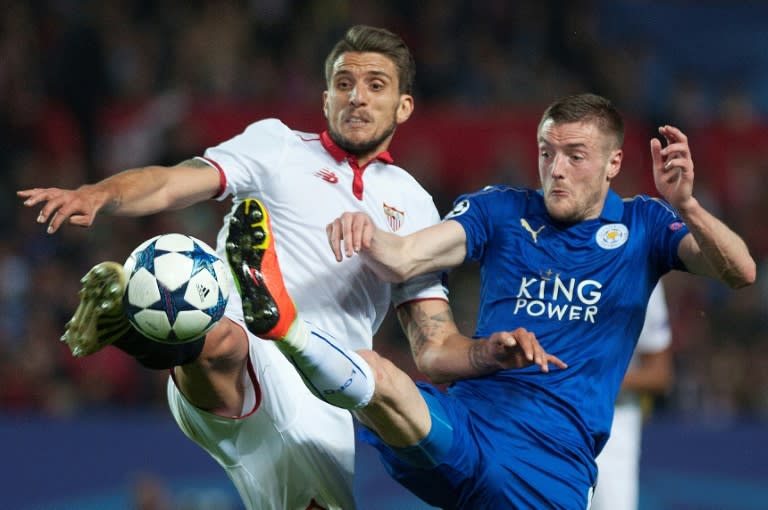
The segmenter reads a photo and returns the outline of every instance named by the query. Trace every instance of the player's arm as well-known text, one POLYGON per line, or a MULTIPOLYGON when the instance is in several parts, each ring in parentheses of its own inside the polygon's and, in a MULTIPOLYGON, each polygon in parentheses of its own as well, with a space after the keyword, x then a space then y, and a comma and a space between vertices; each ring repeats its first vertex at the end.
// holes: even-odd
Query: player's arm
POLYGON ((440 298, 406 303, 397 308, 398 319, 410 343, 413 356, 418 370, 435 383, 444 383, 459 379, 483 376, 502 370, 512 368, 519 368, 535 364, 539 365, 543 372, 548 372, 550 363, 560 368, 567 368, 566 364, 545 352, 533 334, 520 327, 513 332, 498 332, 485 339, 471 339, 461 334, 458 330, 448 303, 440 298))
POLYGON ((406 236, 400 236, 378 229, 367 214, 360 212, 347 212, 329 224, 326 230, 331 248, 337 260, 341 261, 345 254, 348 258, 358 253, 365 258, 366 262, 376 273, 382 279, 393 282, 401 282, 418 275, 434 271, 455 267, 462 263, 466 255, 466 233, 457 221, 450 220, 428 227, 406 236))
POLYGON ((689 208, 678 210, 690 231, 681 241, 678 247, 678 255, 691 273, 707 276, 720 280, 733 288, 740 288, 754 283, 756 276, 756 265, 744 241, 735 233, 696 202, 689 208))
POLYGON ((673 380, 673 367, 671 349, 667 348, 662 350, 654 352, 639 352, 636 354, 637 358, 637 363, 632 366, 627 372, 622 383, 621 389, 630 391, 641 392, 646 392, 661 395, 667 393, 671 387, 673 380))
POLYGON ((722 281, 732 287, 737 288, 752 284, 756 277, 756 265, 744 241, 722 222, 707 211, 693 196, 694 167, 687 137, 677 128, 670 126, 659 127, 660 134, 666 138, 667 146, 662 148, 661 142, 655 138, 651 140, 651 150, 654 178, 657 189, 661 194, 678 212, 691 232, 683 238, 678 247, 678 254, 690 272, 711 277, 722 281))
POLYGON ((153 166, 126 170, 93 184, 87 184, 73 190, 54 188, 37 188, 18 191, 17 195, 24 199, 24 205, 29 207, 43 205, 37 218, 38 223, 49 223, 48 232, 53 233, 65 223, 85 227, 92 225, 98 213, 102 212, 124 216, 141 216, 171 209, 179 209, 213 197, 219 189, 220 178, 217 170, 201 160, 191 159, 171 167, 153 166))

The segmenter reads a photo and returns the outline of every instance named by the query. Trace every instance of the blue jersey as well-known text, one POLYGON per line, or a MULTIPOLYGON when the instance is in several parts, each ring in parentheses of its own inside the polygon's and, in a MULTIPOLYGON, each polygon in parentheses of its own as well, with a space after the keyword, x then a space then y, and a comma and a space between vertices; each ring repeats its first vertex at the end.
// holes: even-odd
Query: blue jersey
POLYGON ((610 428, 615 399, 643 324, 648 299, 659 278, 672 269, 686 270, 677 253, 678 243, 689 230, 667 202, 645 196, 624 200, 610 190, 600 218, 566 226, 554 222, 548 215, 540 191, 496 185, 458 199, 453 211, 446 217, 463 225, 467 238, 467 259, 481 262, 481 295, 476 337, 485 337, 495 332, 523 327, 535 334, 544 349, 569 364, 569 368, 542 373, 538 366, 500 372, 490 376, 457 382, 449 391, 457 397, 476 399, 502 411, 513 422, 534 423, 538 434, 589 447, 586 454, 593 459, 605 444, 610 428))
POLYGON ((481 295, 476 337, 488 337, 491 333, 523 327, 535 334, 544 349, 569 364, 568 368, 542 373, 537 365, 454 382, 446 394, 429 385, 419 384, 432 414, 433 429, 420 447, 434 443, 444 452, 434 467, 418 467, 370 433, 365 437, 382 452, 382 458, 393 477, 429 503, 444 508, 584 509, 597 476, 594 459, 608 439, 614 402, 644 321, 648 299, 660 276, 673 269, 685 269, 677 254, 679 242, 689 230, 670 206, 663 201, 642 195, 625 201, 610 190, 600 217, 573 225, 561 225, 549 218, 540 191, 498 186, 460 197, 445 221, 458 221, 466 232, 467 259, 481 262, 481 295))

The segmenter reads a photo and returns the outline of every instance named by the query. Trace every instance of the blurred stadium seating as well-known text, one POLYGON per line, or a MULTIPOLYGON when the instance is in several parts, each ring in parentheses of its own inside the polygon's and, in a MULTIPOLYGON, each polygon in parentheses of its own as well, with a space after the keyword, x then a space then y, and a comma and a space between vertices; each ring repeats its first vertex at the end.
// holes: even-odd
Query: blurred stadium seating
MULTIPOLYGON (((322 60, 331 42, 351 23, 382 25, 401 33, 415 50, 418 63, 415 116, 398 133, 392 152, 432 193, 444 213, 457 193, 497 182, 532 184, 536 180, 534 129, 542 107, 562 94, 587 90, 610 96, 627 116, 626 162, 616 185, 623 194, 652 193, 647 140, 661 122, 679 125, 690 135, 697 171, 696 194, 745 238, 759 264, 758 285, 735 293, 697 278, 666 276, 674 338, 676 385, 670 397, 658 402, 647 429, 647 453, 643 460, 644 509, 764 509, 768 459, 768 120, 768 4, 759 1, 661 2, 565 0, 478 3, 463 0, 322 2, 293 0, 200 2, 175 0, 98 2, 8 1, 0 11, 0 145, 5 159, 0 184, 10 198, 15 189, 45 185, 74 186, 134 165, 179 162, 238 132, 257 117, 276 116, 303 130, 321 129, 322 60)), ((75 305, 79 276, 102 259, 123 259, 140 241, 162 232, 182 231, 213 243, 224 206, 207 203, 188 211, 139 219, 108 219, 87 230, 68 229, 50 238, 34 220, 35 214, 11 198, 0 203, 0 222, 11 235, 0 242, 0 426, 17 470, 6 486, 4 507, 41 509, 55 501, 78 501, 115 491, 114 509, 126 504, 126 481, 137 472, 159 473, 172 487, 199 476, 212 485, 210 496, 227 498, 229 486, 209 460, 174 429, 164 405, 164 375, 141 370, 132 361, 109 349, 88 359, 74 360, 57 340, 75 305), (70 434, 113 430, 117 411, 120 437, 127 447, 110 455, 95 443, 71 439, 70 434)), ((451 274, 452 301, 460 325, 470 333, 477 302, 477 275, 470 269, 451 274)), ((413 371, 405 340, 391 320, 377 336, 377 348, 413 371)), ((369 451, 361 474, 375 472, 377 465, 369 451)), ((376 481, 387 487, 386 474, 376 481)))

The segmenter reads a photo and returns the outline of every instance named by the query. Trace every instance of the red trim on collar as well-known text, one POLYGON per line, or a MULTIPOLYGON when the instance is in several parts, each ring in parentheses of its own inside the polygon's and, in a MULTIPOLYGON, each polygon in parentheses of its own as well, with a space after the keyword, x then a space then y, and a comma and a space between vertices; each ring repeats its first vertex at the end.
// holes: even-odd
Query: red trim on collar
POLYGON ((345 151, 336 145, 331 138, 328 131, 323 131, 320 136, 320 138, 322 145, 331 156, 339 163, 345 159, 348 155, 345 151))
POLYGON ((320 137, 322 145, 331 156, 339 163, 346 159, 354 174, 352 190, 354 195, 358 200, 362 200, 364 187, 363 182, 363 174, 367 166, 373 161, 378 160, 388 164, 393 164, 394 160, 388 151, 383 151, 364 165, 360 166, 357 157, 348 153, 338 146, 332 139, 327 130, 322 132, 320 137))
MULTIPOLYGON (((346 159, 357 161, 356 157, 348 153, 338 146, 332 139, 328 131, 321 132, 320 139, 323 146, 338 163, 346 159)), ((390 164, 394 164, 394 159, 389 151, 383 151, 371 160, 380 160, 385 163, 390 164)))

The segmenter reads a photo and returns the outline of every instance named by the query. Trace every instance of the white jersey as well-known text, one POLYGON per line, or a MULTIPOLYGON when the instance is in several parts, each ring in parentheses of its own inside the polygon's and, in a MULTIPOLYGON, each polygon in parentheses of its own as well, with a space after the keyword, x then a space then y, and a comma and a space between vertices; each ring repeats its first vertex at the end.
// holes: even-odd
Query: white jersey
MULTIPOLYGON (((396 305, 412 300, 433 298, 447 299, 438 275, 428 275, 393 287, 383 282, 355 256, 337 263, 327 241, 325 226, 346 211, 365 211, 381 229, 404 235, 438 222, 440 218, 430 195, 406 171, 392 164, 387 152, 361 170, 327 136, 293 131, 276 119, 255 122, 241 134, 205 152, 203 159, 219 170, 223 184, 218 199, 233 196, 232 212, 245 198, 259 198, 269 211, 276 249, 286 286, 303 319, 352 350, 372 348, 372 337, 384 318, 392 301, 396 305), (356 169, 364 178, 355 180, 356 169)), ((167 397, 174 416, 185 434, 204 448, 224 467, 249 509, 353 508, 352 483, 354 460, 354 432, 350 413, 323 403, 308 391, 298 374, 271 341, 261 340, 249 334, 251 363, 256 370, 245 380, 246 388, 262 397, 254 404, 247 402, 241 418, 218 417, 192 407, 170 380, 167 397)), ((231 292, 225 316, 243 325, 242 305, 238 293, 231 292)), ((226 261, 225 245, 231 212, 217 238, 217 252, 226 261)))
MULTIPOLYGON (((633 392, 622 391, 616 402, 610 437, 597 459, 599 474, 597 487, 592 502, 591 510, 635 510, 638 505, 638 496, 639 466, 643 417, 639 395, 633 392)), ((636 361, 637 354, 659 352, 669 347, 671 339, 667 307, 662 283, 659 282, 650 296, 643 327, 630 364, 630 369, 636 361)))
MULTIPOLYGON (((362 211, 368 213, 379 228, 404 236, 440 221, 440 217, 430 195, 403 169, 379 159, 373 161, 365 168, 362 201, 353 194, 354 171, 342 151, 325 136, 292 131, 278 120, 270 119, 252 124, 240 135, 205 152, 205 159, 219 168, 226 180, 225 189, 220 198, 233 195, 233 211, 242 200, 253 197, 260 199, 270 213, 276 250, 287 289, 304 319, 314 326, 331 334, 343 345, 353 350, 371 348, 373 335, 383 321, 392 299, 396 305, 406 301, 427 298, 445 298, 445 292, 436 275, 405 286, 396 286, 392 297, 390 285, 383 283, 358 257, 346 258, 339 264, 328 246, 326 225, 346 211, 362 211)), ((226 261, 225 245, 229 215, 217 239, 217 252, 226 261)))

